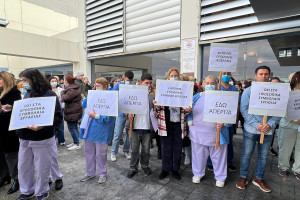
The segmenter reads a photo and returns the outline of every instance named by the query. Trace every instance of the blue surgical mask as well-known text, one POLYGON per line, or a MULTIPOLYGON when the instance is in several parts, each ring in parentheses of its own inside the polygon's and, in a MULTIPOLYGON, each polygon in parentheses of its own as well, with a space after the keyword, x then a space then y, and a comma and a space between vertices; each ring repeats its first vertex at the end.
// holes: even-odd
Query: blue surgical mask
POLYGON ((227 83, 231 80, 231 76, 225 75, 223 75, 222 78, 222 82, 227 83))
POLYGON ((173 77, 169 79, 175 81, 178 80, 178 77, 173 77))
POLYGON ((57 82, 51 82, 51 87, 53 88, 57 87, 57 82))
POLYGON ((233 81, 230 81, 229 84, 232 85, 234 84, 233 81))
POLYGON ((30 90, 31 88, 29 83, 28 82, 24 82, 23 85, 23 86, 26 90, 30 90))
POLYGON ((130 85, 130 81, 125 81, 125 85, 130 85))
POLYGON ((22 95, 25 95, 27 92, 27 90, 23 88, 21 88, 20 91, 22 95))
POLYGON ((215 88, 216 90, 215 85, 206 85, 205 88, 205 90, 215 90, 215 88))
POLYGON ((98 88, 95 90, 101 91, 104 89, 102 88, 98 88))

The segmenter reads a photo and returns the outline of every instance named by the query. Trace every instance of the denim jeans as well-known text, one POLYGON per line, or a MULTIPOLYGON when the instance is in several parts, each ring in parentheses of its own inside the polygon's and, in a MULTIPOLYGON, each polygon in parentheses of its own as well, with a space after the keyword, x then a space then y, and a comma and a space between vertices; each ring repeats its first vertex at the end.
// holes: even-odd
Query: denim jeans
POLYGON ((67 124, 69 131, 70 132, 74 142, 74 144, 79 144, 79 136, 78 125, 78 121, 74 121, 76 122, 67 122, 67 124))
MULTIPOLYGON (((118 152, 120 141, 121 137, 122 139, 123 131, 125 126, 126 120, 125 118, 116 118, 114 130, 114 134, 112 146, 112 154, 116 155, 118 152)), ((129 141, 129 137, 128 130, 126 130, 126 138, 124 142, 123 148, 123 152, 125 152, 129 153, 130 145, 129 141)))
POLYGON ((272 135, 265 135, 263 144, 260 144, 260 134, 255 134, 249 133, 245 130, 244 129, 243 142, 243 151, 241 156, 240 169, 240 175, 243 179, 248 177, 249 170, 249 166, 251 161, 251 158, 255 149, 256 144, 258 141, 258 154, 256 166, 256 172, 255 177, 258 179, 263 179, 265 171, 269 149, 270 145, 272 141, 272 135))
POLYGON ((57 135, 58 143, 62 143, 65 142, 64 133, 64 121, 62 121, 60 126, 58 130, 57 131, 57 135))

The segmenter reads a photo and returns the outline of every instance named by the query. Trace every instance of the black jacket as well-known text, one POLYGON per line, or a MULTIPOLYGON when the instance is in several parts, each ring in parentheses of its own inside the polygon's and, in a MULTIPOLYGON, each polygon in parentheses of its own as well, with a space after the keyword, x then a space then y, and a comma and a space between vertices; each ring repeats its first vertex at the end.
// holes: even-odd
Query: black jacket
MULTIPOLYGON (((1 127, 0 134, 0 151, 7 153, 13 152, 17 152, 19 149, 19 140, 17 136, 15 131, 8 131, 11 117, 11 112, 0 112, 0 129, 1 127)), ((17 86, 15 86, 4 95, 0 100, 1 104, 4 105, 8 104, 13 106, 14 102, 21 99, 21 94, 19 90, 18 91, 17 86)))
MULTIPOLYGON (((55 135, 55 132, 59 127, 63 120, 63 117, 61 108, 59 100, 57 96, 53 91, 49 89, 47 92, 39 96, 35 96, 38 97, 46 97, 55 96, 56 98, 56 104, 55 108, 53 125, 51 126, 46 126, 42 129, 38 131, 33 131, 29 129, 26 128, 17 130, 16 132, 20 139, 26 140, 39 141, 51 138, 52 137, 55 135)), ((26 98, 30 98, 30 94, 31 93, 27 92, 24 97, 24 99, 26 98)))

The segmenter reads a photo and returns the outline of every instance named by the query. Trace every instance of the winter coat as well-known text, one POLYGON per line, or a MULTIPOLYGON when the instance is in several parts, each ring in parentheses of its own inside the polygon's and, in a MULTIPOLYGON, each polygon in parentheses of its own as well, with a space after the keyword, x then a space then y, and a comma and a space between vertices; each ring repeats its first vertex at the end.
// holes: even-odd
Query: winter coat
MULTIPOLYGON (((17 136, 15 131, 8 131, 9 126, 11 117, 11 112, 0 112, 0 125, 1 129, 0 134, 0 151, 7 153, 13 152, 17 152, 19 149, 19 140, 17 136)), ((21 99, 21 94, 19 90, 18 91, 17 86, 15 86, 5 94, 0 100, 1 104, 4 105, 8 104, 12 106, 13 106, 14 102, 21 99)))
POLYGON ((88 90, 89 88, 86 83, 79 79, 76 79, 75 81, 75 85, 76 83, 79 87, 79 89, 81 93, 82 94, 83 94, 86 98, 88 94, 88 90))
POLYGON ((81 105, 81 99, 82 101, 81 94, 81 93, 78 85, 74 83, 67 86, 61 93, 61 98, 64 103, 65 103, 64 114, 64 120, 68 122, 73 122, 77 121, 81 118, 83 113, 81 105))

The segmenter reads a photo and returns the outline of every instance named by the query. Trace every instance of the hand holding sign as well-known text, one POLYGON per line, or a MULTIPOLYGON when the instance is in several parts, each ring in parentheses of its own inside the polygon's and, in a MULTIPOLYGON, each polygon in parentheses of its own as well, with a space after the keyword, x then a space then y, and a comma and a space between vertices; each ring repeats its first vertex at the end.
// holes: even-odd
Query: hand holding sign
POLYGON ((38 131, 44 128, 43 126, 38 126, 38 127, 33 124, 34 125, 28 126, 27 127, 27 128, 33 131, 38 131))

